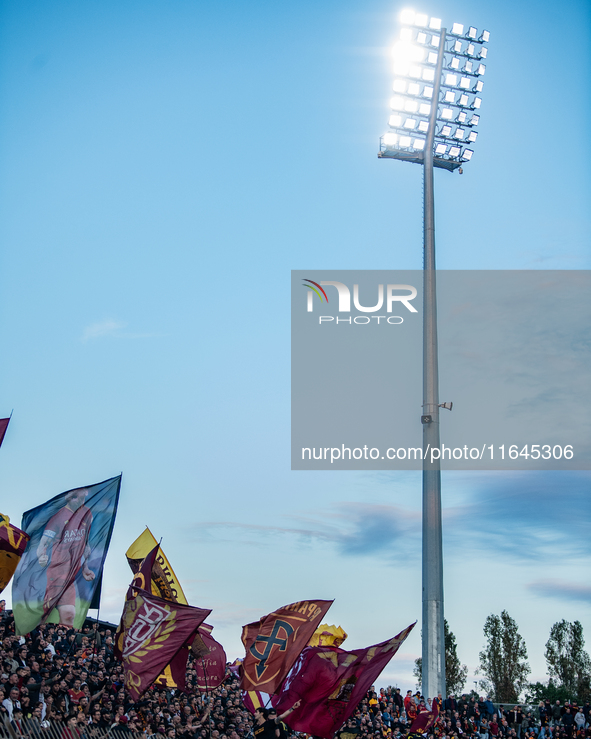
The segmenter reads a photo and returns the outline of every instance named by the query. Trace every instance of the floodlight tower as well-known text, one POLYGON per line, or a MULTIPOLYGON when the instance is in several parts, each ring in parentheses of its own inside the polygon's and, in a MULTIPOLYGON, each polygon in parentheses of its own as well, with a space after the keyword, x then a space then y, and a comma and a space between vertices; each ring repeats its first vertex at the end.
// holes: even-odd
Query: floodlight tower
POLYGON ((406 9, 401 16, 400 40, 394 46, 394 77, 389 123, 390 131, 381 137, 379 156, 423 165, 424 241, 423 285, 423 442, 422 617, 422 690, 425 697, 434 697, 440 692, 445 696, 445 663, 440 462, 426 452, 440 446, 439 421, 438 368, 434 202, 434 166, 452 172, 472 158, 473 149, 469 148, 476 141, 482 88, 489 33, 454 23, 450 32, 442 27, 442 20, 406 9))

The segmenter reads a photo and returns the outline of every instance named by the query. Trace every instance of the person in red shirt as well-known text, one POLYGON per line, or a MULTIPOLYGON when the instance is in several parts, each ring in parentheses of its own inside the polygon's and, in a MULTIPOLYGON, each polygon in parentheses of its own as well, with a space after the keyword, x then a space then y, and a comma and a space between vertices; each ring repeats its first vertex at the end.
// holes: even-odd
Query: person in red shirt
POLYGON ((70 703, 76 706, 80 703, 81 698, 85 697, 85 692, 81 688, 81 682, 79 678, 74 681, 73 687, 68 690, 68 694, 70 703))
POLYGON ((413 704, 412 691, 408 690, 406 695, 404 699, 404 709, 407 714, 408 714, 408 710, 410 705, 413 704))
POLYGON ((44 599, 44 619, 55 608, 57 608, 61 624, 72 627, 76 613, 76 596, 75 579, 81 569, 84 579, 91 581, 95 578, 95 573, 90 570, 87 563, 90 555, 89 538, 92 516, 90 509, 83 504, 89 492, 85 487, 69 492, 65 497, 66 505, 49 519, 36 552, 39 564, 43 567, 47 566, 47 584, 44 599), (51 561, 48 553, 51 549, 51 561))
POLYGON ((489 724, 489 730, 491 734, 493 737, 497 737, 499 732, 499 726, 497 722, 497 716, 495 713, 490 723, 489 724))

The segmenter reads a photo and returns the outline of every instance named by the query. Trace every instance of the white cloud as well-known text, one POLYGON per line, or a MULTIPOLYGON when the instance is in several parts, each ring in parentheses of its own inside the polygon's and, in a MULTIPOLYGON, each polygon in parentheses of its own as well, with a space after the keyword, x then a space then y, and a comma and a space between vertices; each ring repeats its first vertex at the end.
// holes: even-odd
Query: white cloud
POLYGON ((121 329, 125 327, 126 324, 118 321, 107 319, 90 325, 84 328, 81 340, 85 342, 89 340, 109 336, 118 336, 121 329))

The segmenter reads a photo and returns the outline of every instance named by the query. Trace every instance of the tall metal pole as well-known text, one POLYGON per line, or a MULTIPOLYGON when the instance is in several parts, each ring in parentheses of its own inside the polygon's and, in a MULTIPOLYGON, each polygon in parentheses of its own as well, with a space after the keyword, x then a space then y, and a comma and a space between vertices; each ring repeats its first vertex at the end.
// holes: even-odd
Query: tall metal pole
POLYGON ((423 278, 423 483, 422 574, 422 690, 425 697, 435 697, 440 691, 445 698, 445 659, 443 593, 443 570, 440 459, 431 461, 430 450, 440 447, 439 421, 438 364, 435 243, 433 148, 445 44, 446 30, 442 28, 429 125, 424 152, 423 170, 424 174, 424 255, 423 278))

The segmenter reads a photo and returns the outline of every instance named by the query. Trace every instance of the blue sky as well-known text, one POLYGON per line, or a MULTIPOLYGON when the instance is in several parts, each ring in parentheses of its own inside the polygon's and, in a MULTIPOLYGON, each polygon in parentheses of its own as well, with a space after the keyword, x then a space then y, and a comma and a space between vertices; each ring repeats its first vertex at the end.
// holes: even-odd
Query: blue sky
MULTIPOLYGON (((109 554, 101 616, 117 620, 129 577, 122 553, 147 523, 159 538, 194 604, 214 609, 211 621, 231 657, 240 654, 240 626, 281 604, 308 597, 337 598, 329 618, 346 628, 352 649, 387 639, 420 616, 420 474, 290 472, 290 269, 419 269, 422 262, 421 168, 376 158, 379 137, 386 129, 392 75, 390 51, 402 6, 378 0, 302 0, 294 4, 247 0, 213 4, 210 0, 55 2, 23 1, 0 4, 0 182, 2 371, 0 416, 15 413, 0 455, 1 508, 18 524, 22 512, 66 489, 124 473, 120 509, 109 554)), ((460 0, 412 7, 444 19, 491 30, 479 139, 463 175, 435 172, 438 267, 452 269, 589 269, 589 4, 573 0, 561 4, 460 0)), ((444 476, 446 614, 472 677, 487 614, 505 609, 516 618, 528 645, 534 677, 544 678, 543 646, 554 621, 579 619, 591 639, 589 572, 589 474, 454 473, 444 476)), ((411 664, 421 651, 418 628, 383 677, 412 688, 411 664)))

